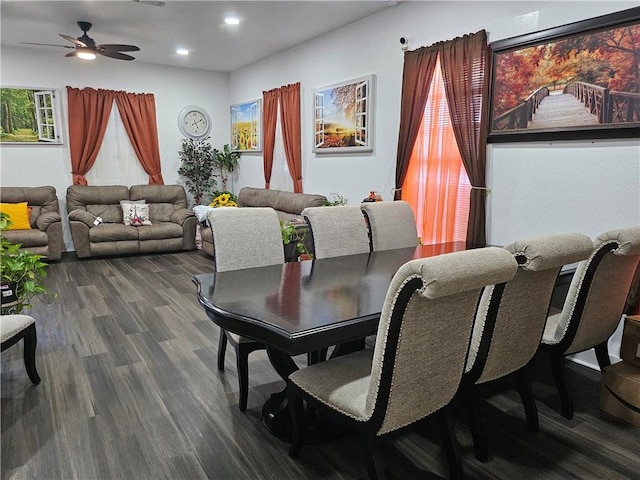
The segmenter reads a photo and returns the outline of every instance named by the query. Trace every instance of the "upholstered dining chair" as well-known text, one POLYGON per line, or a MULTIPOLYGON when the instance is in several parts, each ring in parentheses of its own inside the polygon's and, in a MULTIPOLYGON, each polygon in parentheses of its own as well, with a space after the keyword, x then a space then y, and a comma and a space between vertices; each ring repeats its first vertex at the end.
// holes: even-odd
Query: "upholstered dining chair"
MULTIPOLYGON (((213 209, 208 213, 207 218, 212 234, 215 271, 219 272, 280 264, 284 264, 284 253, 278 215, 272 208, 239 208, 223 207, 213 209)), ((242 412, 246 410, 248 395, 248 357, 251 352, 266 347, 262 343, 221 329, 218 350, 218 370, 224 370, 225 357, 227 342, 231 344, 235 350, 240 395, 239 407, 242 412)))
POLYGON ((534 432, 538 430, 538 420, 537 409, 526 373, 527 367, 537 352, 545 325, 556 280, 562 267, 588 258, 593 250, 593 243, 588 236, 576 233, 547 236, 514 242, 503 248, 513 255, 519 266, 516 275, 504 285, 488 288, 483 292, 474 325, 470 349, 459 395, 466 407, 474 444, 474 452, 477 459, 485 462, 488 458, 488 448, 480 424, 479 406, 476 402, 477 385, 497 380, 514 374, 525 411, 528 429, 534 432))
POLYGON ((461 478, 462 470, 448 407, 457 391, 463 373, 477 304, 484 286, 509 281, 516 272, 517 264, 512 255, 503 249, 490 247, 410 261, 401 266, 391 281, 381 315, 374 348, 334 358, 294 372, 289 377, 288 393, 293 425, 290 456, 297 457, 304 438, 305 422, 303 399, 327 417, 346 424, 362 434, 369 478, 383 478, 383 469, 378 454, 378 438, 419 421, 432 414, 436 416, 447 454, 451 478, 461 478))
POLYGON ((360 205, 368 224, 370 244, 371 251, 376 251, 410 247, 414 247, 418 245, 418 235, 414 213, 409 203, 400 201, 370 202, 365 202, 360 205))
POLYGON ((36 368, 35 357, 37 338, 35 323, 35 319, 31 316, 20 314, 13 314, 11 315, 0 315, 0 331, 1 345, 0 350, 3 351, 14 345, 23 339, 23 352, 26 371, 28 376, 32 383, 37 384, 42 382, 36 368))
POLYGON ((302 214, 310 228, 314 247, 314 258, 318 259, 369 252, 369 240, 364 216, 359 206, 344 206, 328 207, 309 207, 303 210, 302 214))
POLYGON ((561 312, 548 317, 542 339, 541 350, 549 352, 554 379, 559 393, 562 416, 568 419, 573 418, 573 401, 565 379, 565 356, 594 348, 601 371, 610 365, 607 342, 619 324, 634 274, 640 260, 640 225, 608 231, 598 236, 594 241, 595 250, 587 260, 580 262, 573 277, 561 312))

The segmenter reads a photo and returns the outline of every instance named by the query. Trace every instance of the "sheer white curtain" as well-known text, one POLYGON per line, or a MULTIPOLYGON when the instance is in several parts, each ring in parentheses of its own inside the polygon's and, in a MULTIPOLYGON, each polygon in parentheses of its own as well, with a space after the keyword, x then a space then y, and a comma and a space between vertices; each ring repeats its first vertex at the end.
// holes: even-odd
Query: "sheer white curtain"
POLYGON ((144 170, 137 157, 132 147, 114 101, 104 138, 94 165, 85 176, 89 185, 122 185, 126 186, 148 184, 149 176, 144 170))
POLYGON ((293 181, 290 174, 286 160, 283 137, 281 128, 280 115, 280 107, 278 104, 278 109, 274 150, 272 170, 270 184, 270 189, 293 192, 294 190, 293 181))

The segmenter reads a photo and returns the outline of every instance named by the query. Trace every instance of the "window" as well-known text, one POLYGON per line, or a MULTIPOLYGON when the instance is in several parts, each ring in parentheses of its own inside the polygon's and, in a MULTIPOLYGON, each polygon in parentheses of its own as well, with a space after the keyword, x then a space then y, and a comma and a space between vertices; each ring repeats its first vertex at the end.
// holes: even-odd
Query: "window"
POLYGON ((62 123, 60 119, 59 92, 55 90, 19 88, 13 88, 1 87, 0 92, 0 141, 10 143, 49 144, 62 144, 62 123))
POLYGON ((450 118, 439 61, 438 60, 435 70, 422 122, 410 161, 406 178, 402 187, 402 198, 411 204, 416 215, 417 228, 423 244, 431 244, 465 240, 469 213, 469 199, 471 186, 458 149, 450 118))
POLYGON ((116 105, 114 101, 104 137, 94 164, 85 176, 89 185, 133 185, 148 184, 149 176, 144 170, 132 146, 116 105))

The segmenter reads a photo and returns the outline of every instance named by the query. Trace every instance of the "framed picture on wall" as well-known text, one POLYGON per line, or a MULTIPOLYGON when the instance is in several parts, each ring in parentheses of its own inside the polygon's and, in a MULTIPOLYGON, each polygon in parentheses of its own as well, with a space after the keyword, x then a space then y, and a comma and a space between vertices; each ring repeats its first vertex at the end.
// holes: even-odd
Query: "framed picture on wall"
POLYGON ((262 150, 261 136, 262 122, 262 100, 259 99, 248 102, 230 105, 231 130, 231 138, 230 145, 232 150, 248 152, 258 152, 262 150))
POLYGON ((1 86, 0 91, 0 142, 12 144, 44 145, 63 144, 62 132, 63 128, 61 117, 60 96, 59 90, 44 88, 16 87, 9 87, 1 86))
POLYGON ((631 9, 492 43, 493 61, 490 97, 490 119, 488 142, 639 137, 640 133, 640 20, 640 6, 631 9))
POLYGON ((313 107, 314 115, 314 153, 368 152, 373 150, 374 96, 374 75, 367 76, 316 89, 313 93, 314 103, 313 107))

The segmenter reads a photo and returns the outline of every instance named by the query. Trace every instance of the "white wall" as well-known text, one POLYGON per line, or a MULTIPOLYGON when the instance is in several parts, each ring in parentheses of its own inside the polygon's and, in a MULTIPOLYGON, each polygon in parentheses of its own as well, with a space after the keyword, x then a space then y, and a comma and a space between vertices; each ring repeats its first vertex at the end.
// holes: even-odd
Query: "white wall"
MULTIPOLYGON (((68 146, 66 85, 77 88, 89 87, 140 93, 153 93, 155 97, 162 173, 166 184, 180 183, 177 171, 180 165, 178 154, 182 137, 177 126, 178 114, 185 106, 195 104, 204 107, 212 117, 213 126, 211 144, 218 148, 229 141, 228 100, 228 74, 161 66, 142 63, 119 61, 100 57, 94 62, 83 62, 74 58, 67 58, 56 50, 45 52, 28 48, 3 48, 0 63, 0 83, 4 86, 17 86, 58 89, 62 95, 62 115, 65 128, 63 145, 17 145, 3 144, 0 148, 0 181, 3 186, 28 186, 51 185, 56 188, 64 216, 66 189, 72 182, 70 154, 68 146)), ((68 230, 65 225, 65 241, 68 251, 73 249, 68 230)))
MULTIPOLYGON (((303 186, 305 192, 326 194, 337 191, 356 204, 372 190, 380 191, 385 199, 390 199, 394 182, 403 58, 398 38, 406 36, 412 49, 483 29, 487 30, 491 42, 638 6, 640 2, 455 2, 406 2, 275 56, 230 74, 230 102, 235 103, 261 97, 262 91, 300 81, 302 94, 302 126, 303 186), (313 89, 366 75, 376 74, 376 93, 374 150, 371 154, 345 155, 314 154, 312 150, 313 128, 313 89)), ((569 142, 489 144, 488 151, 488 242, 499 245, 530 236, 575 231, 594 236, 607 229, 640 223, 640 141, 634 139, 569 142)), ((261 154, 242 155, 239 184, 257 186, 264 185, 261 154)), ((612 338, 610 350, 615 356, 619 350, 619 333, 612 338)), ((593 364, 592 358, 586 357, 585 362, 593 364)))

